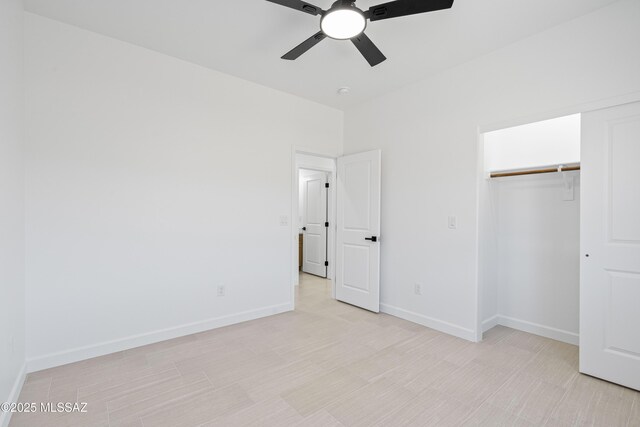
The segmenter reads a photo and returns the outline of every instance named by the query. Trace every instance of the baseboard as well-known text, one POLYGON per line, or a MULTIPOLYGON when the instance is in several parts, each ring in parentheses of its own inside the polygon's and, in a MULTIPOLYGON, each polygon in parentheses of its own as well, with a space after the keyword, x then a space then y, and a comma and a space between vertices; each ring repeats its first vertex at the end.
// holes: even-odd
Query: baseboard
MULTIPOLYGON (((498 315, 497 324, 519 330, 541 336, 574 345, 579 345, 579 334, 531 322, 502 315, 498 315)), ((483 331, 484 329, 484 322, 483 324, 483 331)))
POLYGON ((27 359, 27 372, 33 372, 84 360, 171 339, 222 327, 294 310, 292 303, 286 303, 214 318, 141 334, 131 336, 119 339, 76 348, 33 358, 27 359))
POLYGON ((482 322, 482 331, 483 333, 491 329, 499 324, 499 316, 495 315, 490 318, 482 322))
MULTIPOLYGON (((24 363, 16 379, 12 388, 9 396, 7 397, 6 402, 10 402, 12 403, 17 402, 25 380, 27 371, 27 365, 28 364, 24 363)), ((11 418, 12 412, 4 412, 0 411, 0 427, 8 427, 11 418)))
POLYGON ((384 313, 392 315, 396 317, 434 329, 444 333, 468 340, 474 342, 476 341, 476 336, 475 331, 441 320, 429 317, 390 305, 381 303, 380 306, 380 311, 384 313))

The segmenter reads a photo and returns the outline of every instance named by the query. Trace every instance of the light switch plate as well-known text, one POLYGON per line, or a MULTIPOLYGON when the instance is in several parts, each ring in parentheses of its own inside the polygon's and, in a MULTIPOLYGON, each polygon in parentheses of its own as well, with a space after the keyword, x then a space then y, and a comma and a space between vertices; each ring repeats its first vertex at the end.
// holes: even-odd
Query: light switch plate
POLYGON ((454 216, 449 216, 448 219, 448 228, 451 229, 456 229, 457 227, 457 218, 454 216))

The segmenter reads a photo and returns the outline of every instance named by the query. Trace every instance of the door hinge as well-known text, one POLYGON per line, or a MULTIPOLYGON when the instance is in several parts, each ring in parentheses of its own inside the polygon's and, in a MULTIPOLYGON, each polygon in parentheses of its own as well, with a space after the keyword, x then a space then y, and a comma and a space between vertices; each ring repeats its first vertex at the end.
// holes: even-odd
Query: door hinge
POLYGON ((329 222, 325 222, 325 227, 329 227, 329 222))
POLYGON ((329 265, 329 262, 327 261, 325 261, 324 265, 327 266, 329 265))
POLYGON ((329 183, 325 183, 325 188, 329 188, 329 183))

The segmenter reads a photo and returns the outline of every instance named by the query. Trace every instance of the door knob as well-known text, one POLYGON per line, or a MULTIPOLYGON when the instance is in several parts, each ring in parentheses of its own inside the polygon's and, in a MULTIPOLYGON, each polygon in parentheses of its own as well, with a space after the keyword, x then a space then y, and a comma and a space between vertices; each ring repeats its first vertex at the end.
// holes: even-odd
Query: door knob
POLYGON ((366 237, 365 240, 368 240, 373 242, 377 242, 377 236, 373 236, 371 237, 366 237))
POLYGON ((302 227, 302 230, 305 231, 306 231, 306 227, 302 227))

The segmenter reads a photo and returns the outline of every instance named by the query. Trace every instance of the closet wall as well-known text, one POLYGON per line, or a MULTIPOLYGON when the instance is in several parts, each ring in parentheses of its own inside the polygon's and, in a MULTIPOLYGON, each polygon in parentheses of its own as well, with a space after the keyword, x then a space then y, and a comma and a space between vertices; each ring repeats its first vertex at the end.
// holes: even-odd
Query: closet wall
POLYGON ((579 172, 565 172, 571 176, 575 176, 575 198, 571 201, 563 201, 564 181, 562 174, 531 175, 520 177, 501 178, 492 184, 497 187, 497 237, 498 255, 497 312, 500 324, 534 332, 577 344, 579 317, 579 189, 579 172))

